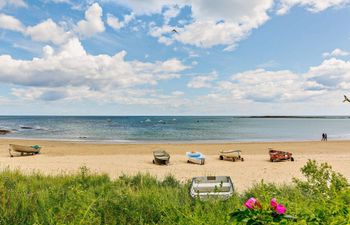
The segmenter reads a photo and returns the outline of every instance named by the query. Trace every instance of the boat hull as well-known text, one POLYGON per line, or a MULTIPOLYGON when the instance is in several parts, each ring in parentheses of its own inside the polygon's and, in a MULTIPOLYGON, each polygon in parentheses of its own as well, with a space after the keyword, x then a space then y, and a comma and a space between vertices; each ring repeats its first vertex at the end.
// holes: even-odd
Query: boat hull
POLYGON ((234 187, 231 178, 228 176, 205 176, 203 177, 197 177, 193 178, 191 183, 190 190, 190 194, 192 198, 197 198, 203 200, 211 199, 212 198, 221 200, 225 200, 229 198, 233 195, 234 191, 234 187))
POLYGON ((21 154, 21 155, 28 154, 34 155, 35 154, 39 154, 41 149, 41 147, 37 148, 34 148, 30 146, 24 146, 20 145, 10 144, 9 147, 9 152, 11 157, 13 156, 12 152, 17 152, 21 154))

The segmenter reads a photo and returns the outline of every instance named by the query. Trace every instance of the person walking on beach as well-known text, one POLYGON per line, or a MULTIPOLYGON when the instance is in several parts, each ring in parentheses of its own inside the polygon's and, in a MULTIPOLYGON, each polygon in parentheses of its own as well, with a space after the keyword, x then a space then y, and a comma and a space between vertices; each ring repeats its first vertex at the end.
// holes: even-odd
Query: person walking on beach
POLYGON ((325 139, 325 133, 322 133, 322 137, 321 141, 324 141, 325 139))
POLYGON ((328 141, 327 133, 323 134, 325 135, 325 141, 328 141))

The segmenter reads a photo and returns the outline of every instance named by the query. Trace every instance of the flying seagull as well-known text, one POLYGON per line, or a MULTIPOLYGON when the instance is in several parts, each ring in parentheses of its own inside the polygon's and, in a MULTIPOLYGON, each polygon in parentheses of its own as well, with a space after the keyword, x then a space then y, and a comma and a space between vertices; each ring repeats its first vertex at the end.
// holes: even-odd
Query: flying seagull
POLYGON ((177 33, 179 32, 175 29, 173 29, 172 32, 177 33))
POLYGON ((350 102, 350 100, 346 97, 348 96, 344 95, 344 99, 343 102, 350 102))

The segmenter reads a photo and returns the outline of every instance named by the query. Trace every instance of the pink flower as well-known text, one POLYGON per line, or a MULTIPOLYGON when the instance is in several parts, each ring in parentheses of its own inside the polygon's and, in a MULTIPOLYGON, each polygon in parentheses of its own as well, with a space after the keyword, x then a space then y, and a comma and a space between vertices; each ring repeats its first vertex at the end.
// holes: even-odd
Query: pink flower
POLYGON ((256 205, 257 200, 256 199, 252 197, 253 198, 248 199, 245 203, 244 205, 249 209, 253 209, 256 205))
POLYGON ((278 204, 275 209, 275 211, 279 214, 284 214, 286 211, 286 209, 284 205, 280 204, 278 204))
POLYGON ((272 198, 270 202, 271 207, 274 209, 276 209, 276 208, 278 204, 276 200, 276 198, 272 198))
POLYGON ((261 209, 262 207, 259 201, 256 199, 252 197, 253 198, 248 199, 245 203, 244 205, 249 209, 253 209, 256 208, 256 207, 261 209))

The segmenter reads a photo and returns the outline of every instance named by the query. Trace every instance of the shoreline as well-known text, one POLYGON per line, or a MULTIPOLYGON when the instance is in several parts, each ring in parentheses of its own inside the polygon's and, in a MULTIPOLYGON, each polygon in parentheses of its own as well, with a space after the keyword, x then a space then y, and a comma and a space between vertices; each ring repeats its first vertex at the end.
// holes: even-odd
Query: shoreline
MULTIPOLYGON (((272 139, 260 140, 256 139, 244 140, 99 140, 77 139, 64 139, 42 138, 34 138, 12 137, 0 137, 0 141, 39 141, 62 142, 80 143, 95 144, 229 144, 260 143, 282 143, 289 142, 293 143, 298 142, 320 142, 320 139, 272 139)), ((327 142, 350 142, 350 139, 336 138, 332 138, 327 142)))
POLYGON ((300 168, 305 165, 308 159, 313 159, 319 162, 327 162, 337 171, 341 173, 350 181, 350 140, 324 142, 318 141, 259 142, 239 143, 235 142, 225 143, 122 143, 115 144, 111 143, 106 144, 81 142, 5 139, 0 139, 0 169, 8 168, 17 169, 26 173, 38 172, 49 175, 54 175, 77 172, 81 166, 85 166, 95 173, 106 173, 113 179, 123 175, 135 175, 139 173, 148 173, 161 179, 170 173, 182 182, 196 176, 217 175, 226 175, 231 176, 239 192, 247 189, 257 182, 262 181, 282 184, 291 182, 293 177, 301 178, 300 168), (43 147, 40 155, 9 158, 8 145, 10 144, 33 145, 37 144, 43 147), (268 147, 291 152, 296 161, 273 163, 269 162, 268 147), (218 155, 219 150, 228 150, 230 149, 241 149, 245 162, 220 161, 218 155), (165 149, 171 156, 169 166, 160 166, 152 164, 153 156, 152 152, 157 149, 165 149), (187 159, 185 155, 186 151, 201 151, 206 157, 206 164, 202 166, 186 163, 187 159))

